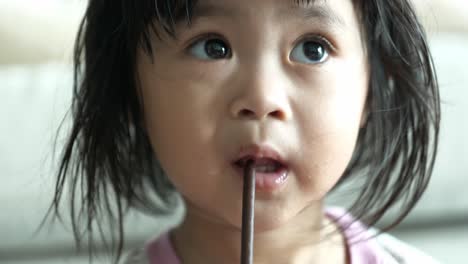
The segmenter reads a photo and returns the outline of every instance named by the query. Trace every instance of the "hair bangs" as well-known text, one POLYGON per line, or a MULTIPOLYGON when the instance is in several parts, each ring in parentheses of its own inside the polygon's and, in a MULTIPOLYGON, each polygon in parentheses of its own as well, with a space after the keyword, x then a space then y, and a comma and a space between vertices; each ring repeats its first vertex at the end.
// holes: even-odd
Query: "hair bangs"
POLYGON ((137 21, 136 25, 138 28, 137 30, 140 34, 139 39, 144 49, 147 53, 152 54, 151 38, 150 37, 153 32, 160 39, 162 34, 166 34, 173 38, 176 38, 176 25, 182 22, 186 22, 187 26, 191 25, 193 15, 193 11, 197 0, 158 0, 154 1, 148 0, 146 1, 131 1, 130 5, 135 5, 136 8, 129 12, 129 16, 136 16, 130 20, 137 21))

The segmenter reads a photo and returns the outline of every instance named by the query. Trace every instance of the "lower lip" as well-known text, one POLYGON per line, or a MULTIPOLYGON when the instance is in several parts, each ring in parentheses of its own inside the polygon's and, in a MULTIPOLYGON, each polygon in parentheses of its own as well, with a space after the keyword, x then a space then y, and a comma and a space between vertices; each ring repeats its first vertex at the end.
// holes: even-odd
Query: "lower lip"
MULTIPOLYGON (((284 186, 288 179, 289 172, 287 168, 281 168, 281 169, 273 173, 255 172, 255 185, 256 191, 269 192, 273 192, 278 190, 284 186)), ((240 175, 242 180, 244 177, 244 171, 241 167, 234 166, 236 173, 240 175)))

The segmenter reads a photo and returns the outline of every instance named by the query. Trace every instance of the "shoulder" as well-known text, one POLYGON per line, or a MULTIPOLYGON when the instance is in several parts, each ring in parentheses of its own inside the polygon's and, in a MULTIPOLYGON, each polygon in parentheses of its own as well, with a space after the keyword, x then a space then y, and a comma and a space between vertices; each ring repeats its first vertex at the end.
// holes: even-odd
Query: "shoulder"
POLYGON ((419 263, 434 264, 438 262, 418 249, 386 233, 381 233, 378 229, 366 226, 366 225, 341 208, 327 208, 326 213, 338 226, 342 231, 347 244, 352 263, 377 263, 394 264, 419 263))
POLYGON ((181 262, 177 255, 171 242, 170 235, 170 231, 159 235, 148 241, 141 247, 133 250, 128 253, 121 264, 148 264, 153 263, 176 264, 180 264, 181 262))
POLYGON ((410 263, 415 263, 436 264, 440 263, 428 255, 416 248, 388 234, 384 233, 379 235, 375 239, 377 243, 385 253, 392 257, 398 263, 403 263, 401 264, 410 263))
POLYGON ((144 247, 140 247, 142 248, 139 248, 132 250, 124 256, 123 261, 121 264, 149 264, 149 263, 146 252, 144 247))

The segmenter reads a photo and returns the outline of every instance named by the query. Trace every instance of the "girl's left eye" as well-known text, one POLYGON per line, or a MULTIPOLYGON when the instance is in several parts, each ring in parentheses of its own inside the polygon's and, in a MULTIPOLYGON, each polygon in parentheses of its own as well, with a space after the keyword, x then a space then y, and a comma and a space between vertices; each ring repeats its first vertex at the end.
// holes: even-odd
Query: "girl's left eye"
POLYGON ((215 60, 226 59, 231 56, 231 49, 227 43, 223 40, 219 38, 206 38, 198 41, 191 45, 188 50, 190 54, 200 59, 207 60, 215 60))
POLYGON ((295 46, 291 52, 290 56, 291 60, 293 60, 301 63, 310 64, 318 64, 323 62, 327 59, 329 55, 327 47, 328 46, 323 44, 318 41, 308 39, 310 40, 304 40, 300 42, 295 46))

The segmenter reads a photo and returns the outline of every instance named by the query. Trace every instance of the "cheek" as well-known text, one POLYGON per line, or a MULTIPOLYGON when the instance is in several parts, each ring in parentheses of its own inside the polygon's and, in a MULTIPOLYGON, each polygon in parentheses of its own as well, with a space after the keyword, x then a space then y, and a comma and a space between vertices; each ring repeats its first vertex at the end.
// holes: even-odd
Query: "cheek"
MULTIPOLYGON (((193 99, 188 100, 189 96, 178 96, 177 93, 168 93, 154 92, 156 89, 150 92, 143 92, 145 104, 144 108, 146 125, 155 151, 162 160, 167 156, 179 156, 179 159, 183 159, 185 155, 193 155, 190 150, 196 150, 197 146, 201 144, 210 137, 211 129, 204 119, 208 117, 199 114, 201 110, 196 105, 193 99), (183 154, 180 150, 184 149, 183 154)), ((159 83, 156 82, 152 88, 156 88, 159 83)))
POLYGON ((342 175, 351 159, 355 146, 360 126, 367 90, 366 75, 361 72, 347 73, 342 72, 341 78, 326 77, 326 75, 315 81, 315 89, 310 91, 304 98, 302 103, 303 107, 300 111, 299 122, 301 134, 299 138, 303 139, 301 145, 300 162, 307 165, 300 171, 307 176, 298 178, 305 179, 301 185, 305 192, 314 194, 316 199, 324 196, 342 175))
POLYGON ((180 78, 168 78, 167 74, 163 79, 142 70, 140 77, 142 88, 142 94, 145 117, 145 123, 152 146, 158 160, 178 190, 190 197, 197 197, 193 192, 204 189, 203 186, 210 186, 209 182, 217 181, 216 177, 210 177, 210 175, 216 175, 218 168, 211 166, 213 164, 219 164, 216 159, 213 139, 215 132, 215 115, 209 115, 217 111, 209 111, 213 106, 209 103, 214 101, 210 93, 199 93, 201 87, 195 87, 180 78), (206 171, 207 167, 213 171, 206 171), (199 177, 202 173, 205 177, 199 177))

